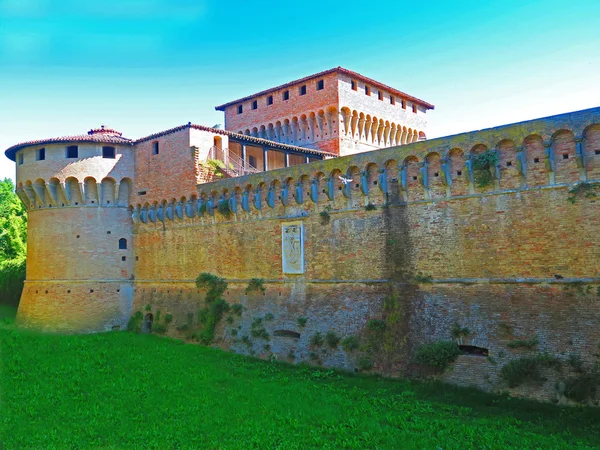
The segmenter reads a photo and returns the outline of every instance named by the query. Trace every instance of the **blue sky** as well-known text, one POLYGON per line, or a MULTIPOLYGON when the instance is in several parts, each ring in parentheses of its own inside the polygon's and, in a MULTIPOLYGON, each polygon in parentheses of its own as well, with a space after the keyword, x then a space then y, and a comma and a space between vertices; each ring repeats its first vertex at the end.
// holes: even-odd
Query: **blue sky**
MULTIPOLYGON (((118 129, 128 137, 139 137, 189 122, 211 126, 224 121, 221 113, 214 110, 214 106, 294 79, 337 66, 344 66, 434 104, 436 108, 428 113, 428 138, 438 137, 600 105, 600 0, 549 1, 443 1, 337 2, 325 0, 313 2, 146 0, 0 0, 0 148, 26 140, 82 133, 101 124, 118 129)), ((14 164, 0 155, 0 178, 14 177, 14 164)))

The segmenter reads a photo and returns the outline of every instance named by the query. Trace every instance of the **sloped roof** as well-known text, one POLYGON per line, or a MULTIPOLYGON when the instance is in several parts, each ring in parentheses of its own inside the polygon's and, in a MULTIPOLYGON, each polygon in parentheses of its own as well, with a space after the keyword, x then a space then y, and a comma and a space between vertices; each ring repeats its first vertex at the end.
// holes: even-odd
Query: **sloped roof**
POLYGON ((434 105, 424 101, 391 87, 353 71, 340 67, 334 68, 299 79, 265 90, 215 107, 215 110, 220 111, 224 111, 226 107, 246 101, 262 95, 292 86, 309 80, 327 75, 335 72, 344 74, 363 81, 371 85, 387 91, 397 96, 423 106, 427 109, 434 109, 434 105))

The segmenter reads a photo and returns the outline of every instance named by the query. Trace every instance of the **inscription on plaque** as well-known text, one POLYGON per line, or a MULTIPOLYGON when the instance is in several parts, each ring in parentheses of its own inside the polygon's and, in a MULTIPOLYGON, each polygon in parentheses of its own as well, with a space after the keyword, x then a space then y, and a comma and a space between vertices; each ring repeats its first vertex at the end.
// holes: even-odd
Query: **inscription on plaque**
POLYGON ((283 273, 292 274, 300 274, 304 273, 304 251, 303 228, 302 222, 291 222, 282 224, 282 257, 283 273))

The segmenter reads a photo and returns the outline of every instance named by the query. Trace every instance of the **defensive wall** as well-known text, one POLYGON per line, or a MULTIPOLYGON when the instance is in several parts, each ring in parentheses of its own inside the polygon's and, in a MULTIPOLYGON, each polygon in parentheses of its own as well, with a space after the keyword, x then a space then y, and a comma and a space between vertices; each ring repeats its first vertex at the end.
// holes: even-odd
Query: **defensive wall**
MULTIPOLYGON (((546 353, 563 361, 579 359, 586 370, 596 364, 600 334, 600 267, 599 198, 593 197, 600 178, 600 107, 587 110, 375 151, 200 185, 181 191, 174 182, 173 191, 152 205, 132 205, 135 280, 132 312, 173 314, 167 333, 181 338, 195 325, 197 309, 203 305, 204 295, 193 283, 199 272, 211 272, 230 282, 224 299, 245 308, 241 315, 230 314, 218 324, 216 344, 233 351, 349 369, 373 370, 394 376, 410 374, 416 368, 410 363, 415 350, 423 343, 456 340, 465 351, 443 375, 447 381, 489 389, 507 389, 499 376, 502 367, 514 359, 546 353), (475 157, 488 149, 496 152, 498 163, 490 169, 491 183, 480 189, 476 180, 475 157), (359 348, 349 351, 340 345, 317 344, 316 332, 360 339, 359 348), (265 291, 245 292, 252 277, 264 279, 265 291)), ((513 389, 514 394, 563 401, 556 387, 564 376, 549 369, 542 382, 513 389)))

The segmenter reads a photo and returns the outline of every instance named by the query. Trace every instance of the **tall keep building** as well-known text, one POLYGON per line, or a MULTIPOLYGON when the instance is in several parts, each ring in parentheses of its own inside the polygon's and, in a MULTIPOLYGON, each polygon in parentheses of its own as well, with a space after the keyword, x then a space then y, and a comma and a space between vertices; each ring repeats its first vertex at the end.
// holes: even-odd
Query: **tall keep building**
POLYGON ((424 101, 352 71, 337 67, 248 96, 216 107, 216 110, 225 112, 225 128, 230 131, 292 145, 325 151, 341 156, 415 142, 426 138, 426 112, 435 106, 424 101))

